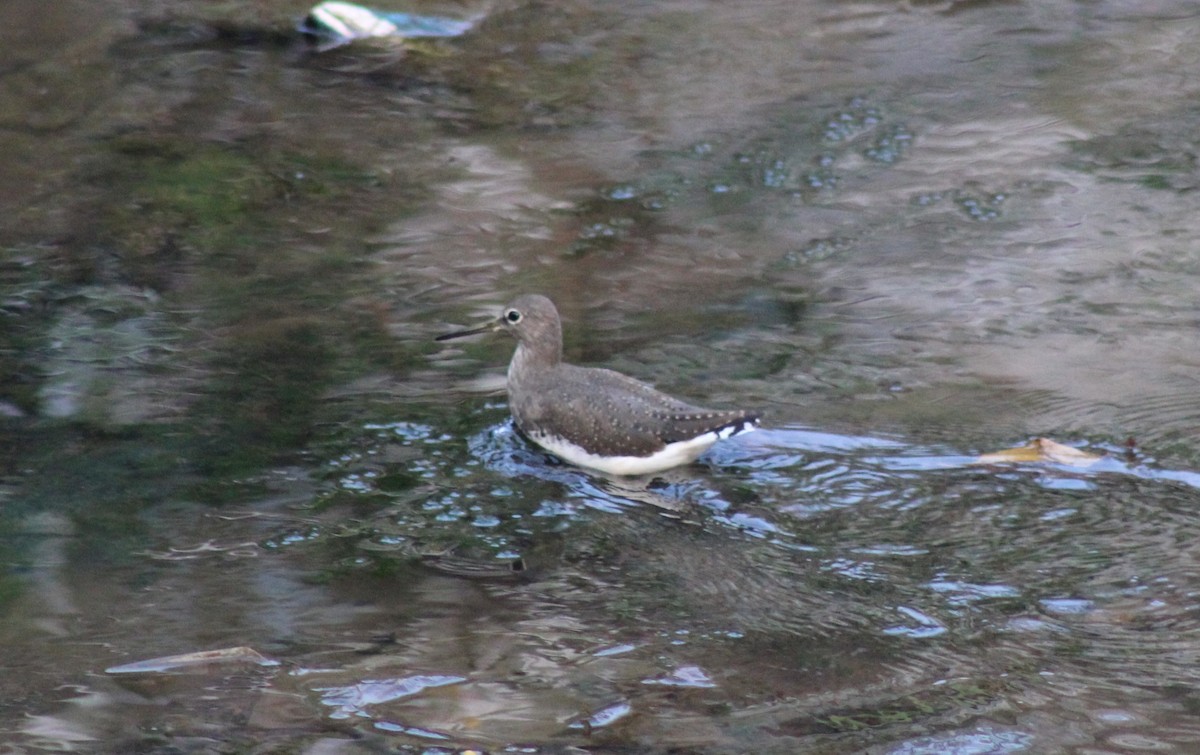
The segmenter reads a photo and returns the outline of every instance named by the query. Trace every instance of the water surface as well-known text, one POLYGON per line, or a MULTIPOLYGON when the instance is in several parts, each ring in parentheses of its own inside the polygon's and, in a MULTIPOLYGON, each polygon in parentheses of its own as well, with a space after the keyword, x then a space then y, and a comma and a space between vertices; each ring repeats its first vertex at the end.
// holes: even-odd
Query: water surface
POLYGON ((588 752, 995 753, 1187 751, 1196 747, 1197 466, 1195 115, 1198 18, 1186 3, 841 3, 437 5, 398 9, 484 18, 467 37, 415 45, 359 44, 314 56, 291 33, 306 4, 58 2, 51 10, 23 0, 0 9, 0 202, 0 411, 1 634, 0 732, 13 751, 588 752), (619 369, 704 405, 761 407, 767 427, 717 447, 694 465, 649 479, 611 480, 556 463, 514 435, 502 389, 511 340, 432 343, 432 336, 494 314, 514 294, 546 292, 563 311, 569 360, 619 369), (978 456, 1041 436, 1105 457, 1091 466, 979 464, 978 456))

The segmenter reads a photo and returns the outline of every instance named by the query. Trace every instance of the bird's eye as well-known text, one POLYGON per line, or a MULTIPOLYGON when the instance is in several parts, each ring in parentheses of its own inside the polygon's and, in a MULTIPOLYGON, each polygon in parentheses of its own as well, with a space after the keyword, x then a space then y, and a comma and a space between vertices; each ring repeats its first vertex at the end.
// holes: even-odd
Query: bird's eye
POLYGON ((522 319, 522 315, 519 311, 514 309, 509 309, 505 314, 505 319, 510 323, 517 323, 522 319))

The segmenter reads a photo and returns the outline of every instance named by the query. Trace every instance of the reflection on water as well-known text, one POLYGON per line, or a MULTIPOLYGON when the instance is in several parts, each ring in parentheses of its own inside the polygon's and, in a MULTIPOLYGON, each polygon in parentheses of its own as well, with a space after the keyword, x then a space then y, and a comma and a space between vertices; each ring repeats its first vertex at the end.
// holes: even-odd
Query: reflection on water
POLYGON ((22 0, 0 8, 0 194, 11 208, 0 219, 0 593, 0 730, 24 751, 279 750, 314 752, 609 751, 960 753, 1186 751, 1197 749, 1196 448, 1194 154, 1194 12, 1180 3, 950 3, 798 6, 794 3, 496 6, 463 38, 403 50, 354 47, 312 56, 289 35, 307 5, 273 1, 244 8, 171 0, 150 11, 108 1, 41 6, 22 0), (431 336, 531 290, 553 295, 566 321, 568 359, 618 369, 705 404, 762 407, 765 428, 716 446, 696 464, 647 479, 607 479, 550 459, 514 433, 500 391, 511 342, 434 346, 431 336), (980 456, 1044 435, 1105 457, 1092 465, 982 463, 980 456))
MULTIPOLYGON (((1121 729, 1155 720, 1152 700, 1129 696, 1126 685, 1192 684, 1192 647, 1178 633, 1191 610, 1176 581, 1192 571, 1191 555, 1174 542, 1187 508, 1162 508, 1177 483, 1113 458, 1085 470, 1050 465, 1001 468, 892 440, 780 427, 745 436, 697 466, 649 480, 605 480, 557 463, 518 439, 505 421, 467 443, 415 423, 368 423, 332 467, 325 495, 253 517, 200 509, 177 511, 164 552, 187 555, 159 562, 151 594, 190 596, 197 581, 228 591, 215 622, 171 604, 138 609, 184 647, 251 639, 286 665, 246 687, 227 677, 217 699, 196 693, 223 670, 154 672, 121 683, 144 695, 185 705, 189 716, 212 717, 214 706, 264 706, 272 695, 292 695, 288 717, 321 717, 319 705, 337 709, 330 715, 397 736, 483 747, 562 736, 647 737, 680 745, 770 751, 779 732, 817 743, 869 743, 872 731, 914 731, 896 751, 936 751, 939 742, 1010 744, 1057 746, 1059 740, 1007 713, 1019 699, 1051 699, 1082 683, 1096 706, 1122 712, 1121 729), (488 570, 435 577, 448 553, 477 562, 525 556, 532 568, 499 582, 488 570), (295 571, 326 570, 310 589, 281 591, 270 581, 295 571), (238 555, 245 523, 254 522, 270 552, 238 555), (346 467, 372 459, 374 484, 342 485, 346 467), (916 733, 932 722, 978 721, 934 736, 916 733), (1061 489, 1046 480, 1067 477, 1088 481, 1088 488, 1061 489), (793 499, 811 499, 801 510, 781 505, 791 478, 793 499), (417 467, 402 449, 431 446, 417 467), (990 724, 962 716, 991 709, 990 724), (1183 661, 1164 669, 1157 652, 1183 661), (1128 653, 1151 648, 1143 664, 1128 653), (662 697, 666 689, 686 691, 687 697, 662 697)), ((65 711, 60 726, 104 739, 132 710, 101 692, 99 729, 65 711)), ((111 582, 121 571, 100 578, 107 594, 136 594, 111 582)), ((140 645, 120 648, 123 659, 137 660, 140 645)))
POLYGON ((322 692, 322 702, 337 709, 329 715, 333 718, 340 719, 354 716, 369 718, 374 716, 367 708, 415 695, 429 689, 467 681, 461 676, 434 676, 415 676, 397 679, 377 680, 366 680, 343 687, 316 688, 315 692, 322 692))

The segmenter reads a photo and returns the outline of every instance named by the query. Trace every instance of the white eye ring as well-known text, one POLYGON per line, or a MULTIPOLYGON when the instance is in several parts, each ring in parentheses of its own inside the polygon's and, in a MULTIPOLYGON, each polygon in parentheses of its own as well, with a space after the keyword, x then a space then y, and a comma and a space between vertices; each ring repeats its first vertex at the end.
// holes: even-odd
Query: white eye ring
POLYGON ((521 312, 515 309, 510 309, 505 314, 504 318, 508 323, 515 324, 521 321, 522 317, 521 312))

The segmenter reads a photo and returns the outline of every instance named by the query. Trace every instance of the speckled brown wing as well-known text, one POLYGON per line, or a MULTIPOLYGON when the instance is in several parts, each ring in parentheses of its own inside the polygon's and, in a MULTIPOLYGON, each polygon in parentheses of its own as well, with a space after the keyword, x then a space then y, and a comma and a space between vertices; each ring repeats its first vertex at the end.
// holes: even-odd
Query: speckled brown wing
POLYGON ((756 422, 757 416, 751 412, 710 410, 676 399, 634 379, 610 370, 562 364, 523 385, 519 402, 512 407, 519 429, 528 435, 554 434, 594 454, 606 456, 648 456, 663 449, 669 443, 690 439, 705 433, 733 427, 738 431, 756 422))
POLYGON ((756 426, 760 416, 754 412, 742 410, 703 410, 698 413, 676 414, 669 416, 666 428, 660 437, 666 443, 684 441, 706 433, 714 432, 721 433, 721 437, 729 437, 756 426))

